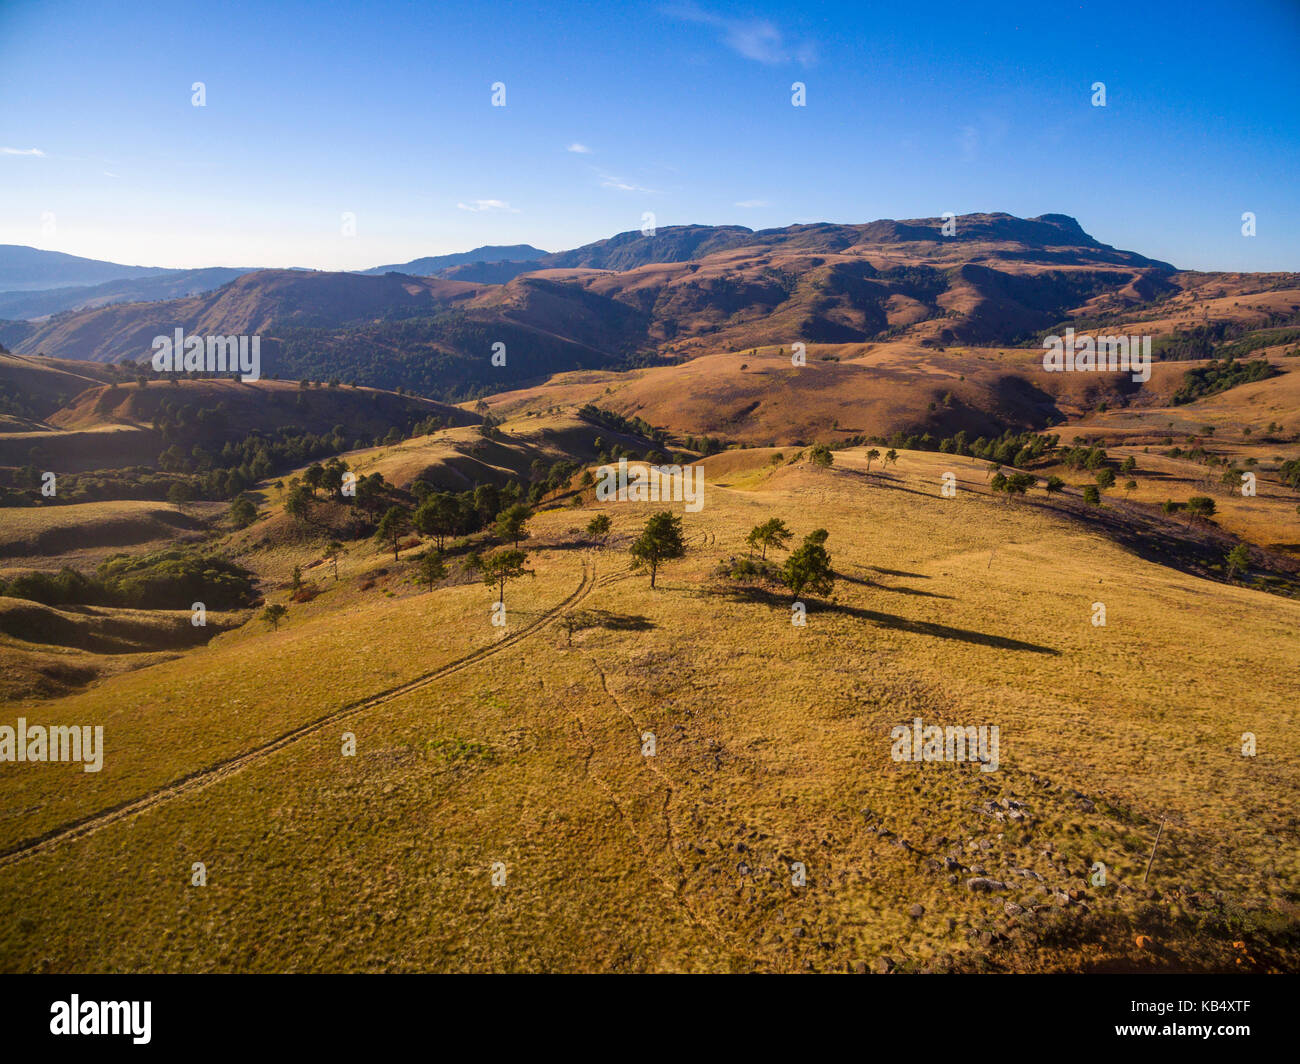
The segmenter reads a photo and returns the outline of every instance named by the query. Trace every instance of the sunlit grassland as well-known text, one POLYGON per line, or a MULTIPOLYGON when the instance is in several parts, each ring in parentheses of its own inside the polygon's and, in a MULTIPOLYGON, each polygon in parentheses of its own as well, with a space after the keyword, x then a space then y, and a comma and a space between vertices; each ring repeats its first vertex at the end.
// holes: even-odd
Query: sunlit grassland
MULTIPOLYGON (((846 970, 888 956, 903 969, 990 965, 1018 970, 1150 962, 1133 932, 1154 933, 1163 964, 1232 967, 1231 936, 1205 934, 1189 896, 1217 892, 1244 912, 1294 920, 1300 763, 1292 745, 1300 603, 1150 565, 1040 503, 988 496, 984 462, 909 451, 885 472, 860 450, 836 452, 834 468, 738 466, 707 480, 705 510, 683 516, 690 553, 662 569, 654 592, 645 574, 623 576, 626 540, 653 505, 604 504, 616 525, 609 550, 559 549, 594 509, 546 512, 533 520, 538 576, 510 587, 511 625, 560 601, 579 585, 584 558, 595 557, 597 587, 574 608, 572 632, 554 623, 478 664, 355 716, 356 757, 342 757, 340 728, 320 731, 216 783, 64 846, 0 867, 0 965, 19 970, 846 970), (807 627, 792 626, 789 594, 747 595, 712 576, 718 560, 746 553, 744 534, 766 517, 781 516, 800 537, 822 526, 839 577, 831 600, 807 599, 807 627), (1001 767, 892 761, 890 729, 918 717, 932 724, 998 725, 1001 767), (988 802, 1021 801, 1028 820, 994 819, 988 802), (977 868, 1007 887, 987 895, 966 889, 977 868), (1161 817, 1166 824, 1146 895, 1141 879, 1161 817), (1008 918, 1006 902, 1046 908, 1032 919, 1008 918), (963 487, 952 500, 938 495, 945 470, 963 487), (194 861, 208 865, 208 887, 189 886, 194 861), (1095 861, 1107 864, 1107 887, 1087 883, 1095 861), (1241 756, 1242 733, 1257 736, 1258 756, 1241 756), (1054 903, 1054 890, 1083 891, 1069 906, 1054 903), (792 863, 807 867, 807 886, 791 885, 792 863), (654 733, 657 756, 642 756, 643 733, 654 733), (1106 605, 1106 627, 1091 624, 1095 602, 1106 605), (505 886, 492 886, 494 863, 506 866, 505 886)), ((105 722, 109 753, 100 779, 68 766, 7 766, 0 775, 6 841, 124 798, 491 641, 488 589, 474 585, 390 598, 341 583, 301 609, 276 633, 254 623, 203 650, 40 707, 41 719, 105 722)))

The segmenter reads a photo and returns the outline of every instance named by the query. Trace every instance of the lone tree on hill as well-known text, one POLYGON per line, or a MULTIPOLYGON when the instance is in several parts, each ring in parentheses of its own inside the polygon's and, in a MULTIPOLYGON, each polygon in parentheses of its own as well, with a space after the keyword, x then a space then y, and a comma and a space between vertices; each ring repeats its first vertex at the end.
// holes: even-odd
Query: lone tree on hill
POLYGON ((243 529, 254 523, 257 517, 257 507, 246 495, 240 495, 231 505, 229 512, 235 527, 239 529, 243 529))
POLYGON ((868 473, 869 472, 873 461, 880 458, 881 453, 878 449, 873 447, 866 452, 867 466, 868 473))
POLYGON ((1238 544, 1225 556, 1226 570, 1226 576, 1229 581, 1234 581, 1237 573, 1246 569, 1249 563, 1249 551, 1245 544, 1238 544))
POLYGON ((532 516, 532 511, 526 504, 517 503, 512 505, 498 515, 494 527, 494 534, 503 541, 512 543, 517 550, 520 541, 529 538, 527 523, 532 516))
POLYGON ((311 496, 309 491, 304 485, 298 484, 290 489, 285 505, 286 512, 299 524, 306 523, 309 518, 311 505, 311 496))
POLYGON ((507 583, 524 575, 535 575, 533 570, 526 568, 527 557, 524 551, 517 549, 502 549, 482 560, 480 571, 486 586, 497 589, 497 602, 504 604, 504 590, 507 583))
POLYGON ((602 513, 594 516, 586 527, 586 535, 590 538, 599 542, 603 545, 611 532, 612 523, 608 515, 602 513))
POLYGON ((338 556, 346 551, 341 543, 337 541, 332 541, 326 546, 325 556, 330 559, 332 566, 332 571, 335 582, 338 582, 338 556))
POLYGON ((395 562, 398 558, 401 538, 410 528, 410 518, 406 510, 398 506, 394 506, 389 508, 380 521, 374 537, 376 541, 392 546, 395 562))
POLYGON ((829 555, 824 546, 829 534, 823 529, 818 529, 807 536, 802 544, 786 560, 782 573, 782 581, 792 592, 796 599, 806 590, 819 595, 829 594, 833 587, 833 572, 829 555))
POLYGON ((1190 520, 1208 520, 1216 513, 1217 507, 1215 501, 1207 496, 1195 496, 1189 498, 1184 508, 1188 515, 1190 520))
POLYGON ((669 511, 661 511, 651 516, 642 532, 630 549, 635 564, 649 565, 651 575, 650 587, 654 589, 658 567, 665 561, 683 557, 685 552, 681 518, 673 516, 669 511))
POLYGON ((271 624, 274 630, 278 630, 278 625, 280 621, 287 613, 287 608, 283 605, 278 603, 274 603, 267 606, 261 615, 262 619, 271 624))
POLYGON ((892 448, 884 454, 884 462, 886 466, 892 463, 896 464, 899 458, 898 451, 892 448))
POLYGON ((433 588, 433 584, 447 576, 447 570, 439 552, 431 548, 421 556, 418 569, 421 582, 428 584, 430 592, 433 588))
POLYGON ((777 518, 772 518, 767 521, 755 527, 748 536, 746 541, 751 549, 751 557, 753 548, 761 548, 761 558, 765 560, 766 551, 769 547, 784 549, 787 542, 792 538, 793 534, 786 526, 783 521, 777 518))

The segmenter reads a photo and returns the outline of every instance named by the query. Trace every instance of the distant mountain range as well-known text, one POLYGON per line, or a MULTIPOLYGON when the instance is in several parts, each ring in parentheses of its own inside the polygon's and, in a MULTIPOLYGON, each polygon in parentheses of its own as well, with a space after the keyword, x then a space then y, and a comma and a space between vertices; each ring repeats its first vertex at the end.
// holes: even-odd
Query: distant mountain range
POLYGON ((359 272, 369 275, 375 275, 393 272, 417 276, 440 276, 441 272, 456 267, 469 267, 490 264, 532 262, 546 257, 546 252, 530 245, 521 244, 508 246, 483 246, 467 252, 437 256, 429 256, 398 264, 376 267, 359 272))
POLYGON ((209 291, 161 302, 110 303, 34 321, 0 322, 0 342, 17 352, 107 362, 147 358, 152 338, 181 326, 188 333, 259 334, 264 375, 347 380, 459 400, 564 370, 626 366, 765 344, 840 343, 902 338, 920 344, 1014 344, 1063 321, 1126 309, 1177 290, 1175 266, 1100 243, 1064 214, 1022 219, 1005 214, 976 214, 955 218, 955 235, 945 235, 945 219, 885 220, 858 225, 814 224, 758 231, 736 226, 672 226, 649 235, 631 231, 569 251, 491 263, 483 255, 533 253, 529 246, 489 249, 402 264, 421 271, 451 259, 439 278, 382 267, 362 273, 273 270, 249 271, 209 291), (492 366, 489 355, 495 343, 507 345, 508 370, 492 366), (494 270, 501 274, 479 281, 464 279, 471 269, 494 270))
MULTIPOLYGON (((258 267, 224 267, 177 269, 129 266, 17 245, 0 245, 0 320, 34 320, 69 311, 105 306, 110 304, 170 300, 212 291, 240 276, 256 271, 258 267)), ((463 280, 502 283, 533 267, 529 264, 548 255, 542 250, 525 244, 509 246, 485 246, 462 253, 420 258, 407 263, 376 267, 359 273, 375 276, 391 272, 420 276, 456 276, 463 280)))

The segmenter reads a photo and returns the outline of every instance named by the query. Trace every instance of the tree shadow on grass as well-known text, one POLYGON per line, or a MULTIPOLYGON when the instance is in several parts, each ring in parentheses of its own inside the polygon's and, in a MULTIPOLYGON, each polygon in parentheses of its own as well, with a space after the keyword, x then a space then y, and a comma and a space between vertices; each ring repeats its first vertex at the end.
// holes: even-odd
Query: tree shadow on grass
POLYGON ((888 586, 869 579, 841 572, 835 574, 836 579, 851 584, 870 587, 877 590, 921 597, 952 600, 952 596, 928 591, 903 587, 888 586))
POLYGON ((613 611, 596 609, 583 609, 567 614, 561 621, 561 626, 566 626, 571 620, 573 631, 598 628, 614 631, 647 631, 656 627, 654 623, 644 616, 618 613, 613 611))
MULTIPOLYGON (((1053 655, 1059 655, 1060 651, 1053 648, 1006 637, 957 628, 932 622, 917 621, 896 615, 837 603, 826 602, 805 597, 801 600, 809 607, 809 612, 835 613, 870 621, 882 627, 944 639, 949 639, 1002 649, 1053 655)), ((767 605, 774 608, 787 609, 792 601, 787 594, 779 595, 765 588, 746 586, 737 588, 723 587, 719 593, 734 600, 767 605)))

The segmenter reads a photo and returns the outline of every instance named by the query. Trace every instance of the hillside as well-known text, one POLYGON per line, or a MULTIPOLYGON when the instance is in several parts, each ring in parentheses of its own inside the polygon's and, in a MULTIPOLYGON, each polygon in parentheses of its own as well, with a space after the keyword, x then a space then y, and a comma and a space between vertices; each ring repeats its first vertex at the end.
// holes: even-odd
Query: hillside
POLYGON ((318 540, 273 538, 274 501, 238 550, 290 612, 276 630, 255 620, 173 660, 102 679, 90 692, 10 708, 47 721, 101 720, 110 739, 103 773, 44 764, 0 776, 0 805, 31 811, 0 826, 0 956, 8 970, 330 971, 944 971, 1287 970, 1296 964, 1295 838, 1300 767, 1283 738, 1296 726, 1288 674, 1300 621, 1297 602, 1172 571, 1120 547, 1041 494, 1009 504, 990 493, 983 462, 907 451, 886 471, 859 450, 838 451, 830 470, 758 449, 705 460, 707 507, 684 517, 688 554, 662 570, 657 588, 627 566, 627 546, 652 506, 583 501, 537 515, 527 544, 536 576, 510 585, 505 632, 489 624, 489 591, 454 574, 431 592, 412 581, 416 551, 355 542, 332 577, 318 540), (745 555, 747 530, 776 515, 801 536, 823 525, 837 576, 832 595, 807 597, 807 626, 791 625, 790 596, 718 578, 718 562, 745 555), (919 718, 938 725, 999 726, 998 767, 893 760, 891 730, 919 718), (101 900, 93 934, 61 933, 87 890, 101 900), (597 511, 614 521, 605 548, 578 532, 597 511), (298 564, 314 592, 299 603, 281 583, 298 564), (184 890, 194 860, 209 870, 205 892, 184 890), (1259 736, 1258 757, 1241 757, 1242 731, 1259 736), (956 472, 957 497, 940 497, 942 473, 956 472), (1089 623, 1099 599, 1110 612, 1106 628, 1089 623), (1162 821, 1161 844, 1144 883, 1151 844, 1162 821), (344 733, 356 736, 356 756, 340 756, 344 733))
POLYGON ((147 354, 152 337, 180 325, 191 332, 261 334, 266 371, 288 377, 341 375, 385 387, 407 387, 437 398, 462 399, 566 370, 622 367, 704 351, 789 343, 845 343, 900 339, 928 345, 1022 343, 1071 318, 1155 304, 1180 292, 1179 274, 1170 265, 1099 243, 1064 215, 1019 220, 1008 215, 982 214, 957 217, 955 236, 943 236, 945 220, 881 221, 856 226, 806 225, 754 232, 741 227, 669 226, 649 235, 631 233, 520 264, 530 271, 516 277, 500 262, 445 267, 459 281, 386 273, 374 276, 286 271, 252 272, 203 297, 150 304, 120 305, 65 314, 8 333, 15 350, 106 361, 137 359, 147 354), (498 341, 512 353, 505 374, 486 357, 498 341))
POLYGON ((94 285, 116 280, 146 277, 164 272, 163 268, 132 266, 92 259, 20 245, 0 245, 0 292, 30 291, 68 286, 94 285))
POLYGON ((39 319, 58 313, 119 303, 154 301, 174 299, 212 290, 250 271, 239 268, 216 267, 190 270, 165 270, 137 278, 117 279, 94 285, 77 285, 43 290, 0 293, 0 319, 39 319))

